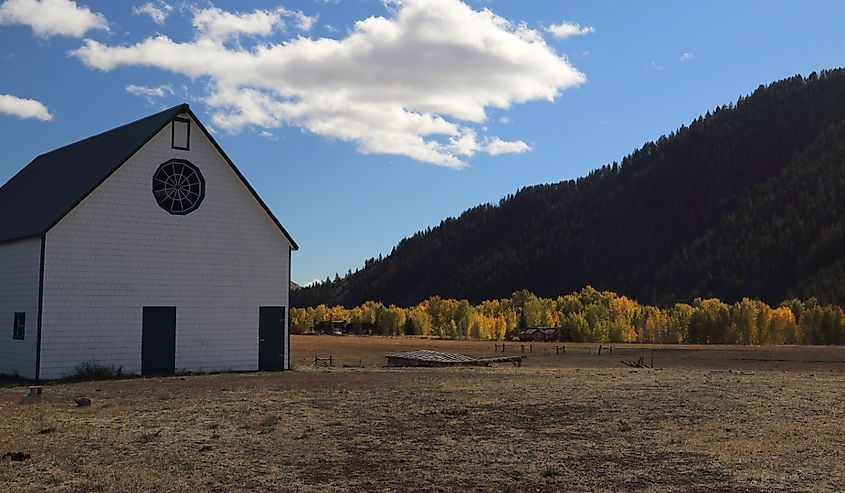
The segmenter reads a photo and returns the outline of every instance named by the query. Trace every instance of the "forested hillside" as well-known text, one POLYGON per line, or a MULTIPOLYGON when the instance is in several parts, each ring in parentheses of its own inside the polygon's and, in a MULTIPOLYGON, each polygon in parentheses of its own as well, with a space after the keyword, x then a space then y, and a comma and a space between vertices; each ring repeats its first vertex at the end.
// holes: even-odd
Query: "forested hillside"
POLYGON ((385 259, 369 259, 360 271, 293 293, 293 306, 311 306, 321 303, 353 306, 369 300, 408 306, 434 295, 477 302, 505 297, 522 288, 548 298, 589 286, 624 293, 645 303, 666 304, 702 297, 716 297, 732 302, 748 296, 776 304, 789 297, 816 297, 820 302, 845 304, 845 102, 845 70, 839 69, 786 79, 758 89, 735 104, 717 108, 667 136, 642 146, 619 162, 606 165, 576 180, 525 188, 493 205, 480 205, 399 243, 385 259))

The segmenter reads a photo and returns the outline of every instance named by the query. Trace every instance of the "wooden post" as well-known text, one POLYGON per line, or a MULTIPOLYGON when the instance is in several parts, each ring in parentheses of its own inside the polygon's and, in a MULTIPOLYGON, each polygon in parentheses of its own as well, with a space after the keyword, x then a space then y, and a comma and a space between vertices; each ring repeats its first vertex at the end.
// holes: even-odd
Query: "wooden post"
POLYGON ((653 370, 654 366, 654 349, 652 349, 651 354, 651 367, 653 370))
POLYGON ((613 349, 612 345, 609 349, 610 355, 612 355, 613 349))
POLYGON ((601 355, 602 347, 600 344, 598 348, 597 355, 599 356, 601 355))
POLYGON ((332 357, 330 354, 329 359, 329 367, 332 367, 333 366, 332 357))
POLYGON ((563 354, 566 354, 566 346, 564 345, 562 346, 563 354))
POLYGON ((559 355, 559 346, 555 346, 555 349, 556 355, 559 355))
POLYGON ((525 349, 524 344, 521 344, 521 352, 524 353, 525 351, 525 349))
POLYGON ((27 395, 22 396, 20 403, 23 404, 33 404, 42 402, 43 387, 39 385, 28 386, 29 392, 27 395))
POLYGON ((533 346, 531 343, 529 346, 529 352, 533 353, 533 346))

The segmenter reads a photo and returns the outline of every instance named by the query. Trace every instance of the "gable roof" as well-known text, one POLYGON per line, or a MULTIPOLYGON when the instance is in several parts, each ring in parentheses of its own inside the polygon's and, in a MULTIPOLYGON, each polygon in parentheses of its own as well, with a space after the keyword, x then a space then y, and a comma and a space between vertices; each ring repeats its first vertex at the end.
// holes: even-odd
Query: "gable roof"
POLYGON ((298 246, 260 197, 186 104, 181 104, 166 110, 38 156, 0 188, 0 243, 42 235, 46 233, 144 145, 179 114, 188 113, 266 212, 294 249, 298 251, 298 246))

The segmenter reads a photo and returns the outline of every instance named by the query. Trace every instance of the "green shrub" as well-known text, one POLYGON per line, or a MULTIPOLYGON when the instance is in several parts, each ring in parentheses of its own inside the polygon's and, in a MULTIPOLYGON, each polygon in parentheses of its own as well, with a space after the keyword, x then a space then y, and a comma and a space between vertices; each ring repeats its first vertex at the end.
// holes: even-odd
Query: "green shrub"
POLYGON ((116 368, 113 366, 102 365, 93 361, 88 361, 80 364, 76 366, 75 371, 70 378, 77 380, 102 380, 107 379, 120 378, 124 376, 122 369, 122 365, 116 368))

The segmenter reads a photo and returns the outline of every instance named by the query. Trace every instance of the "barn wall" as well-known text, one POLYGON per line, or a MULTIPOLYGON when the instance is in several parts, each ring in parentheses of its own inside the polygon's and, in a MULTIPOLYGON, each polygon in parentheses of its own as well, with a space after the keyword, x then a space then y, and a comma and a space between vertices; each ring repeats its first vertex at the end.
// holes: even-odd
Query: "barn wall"
POLYGON ((90 361, 121 368, 128 373, 141 372, 142 306, 177 306, 176 369, 196 371, 255 370, 258 364, 258 328, 259 306, 288 306, 289 243, 199 128, 192 121, 190 151, 171 149, 171 129, 169 124, 48 233, 46 242, 42 342, 42 378, 55 378, 72 372, 77 363, 90 361), (205 199, 197 210, 185 216, 172 215, 160 208, 151 193, 152 177, 159 165, 174 157, 189 160, 201 170, 206 182, 205 199))
POLYGON ((28 378, 35 378, 35 366, 37 333, 41 238, 31 239, 0 244, 0 374, 17 375, 28 378), (25 312, 25 340, 13 340, 14 312, 25 312))

